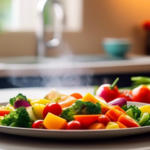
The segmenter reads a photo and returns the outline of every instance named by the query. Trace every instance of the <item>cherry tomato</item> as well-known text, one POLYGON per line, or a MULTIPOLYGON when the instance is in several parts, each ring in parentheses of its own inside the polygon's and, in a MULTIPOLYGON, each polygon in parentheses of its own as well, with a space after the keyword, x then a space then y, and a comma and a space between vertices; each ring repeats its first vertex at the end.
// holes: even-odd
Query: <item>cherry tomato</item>
POLYGON ((108 116, 104 115, 101 115, 98 119, 99 124, 100 123, 104 123, 102 124, 106 125, 111 121, 108 116))
POLYGON ((81 129, 81 123, 78 121, 74 120, 69 122, 68 123, 66 128, 69 130, 74 130, 81 129))
POLYGON ((44 119, 49 112, 53 114, 58 116, 62 113, 62 109, 60 105, 57 103, 48 103, 45 107, 43 111, 43 115, 44 119))
POLYGON ((139 86, 133 89, 132 92, 132 97, 133 101, 146 103, 150 103, 150 91, 148 87, 144 85, 140 85, 142 86, 139 86))
POLYGON ((45 129, 44 125, 43 124, 43 120, 37 120, 32 124, 32 128, 36 128, 45 129))
POLYGON ((77 99, 82 99, 84 97, 80 94, 78 93, 74 93, 69 96, 71 96, 77 99))

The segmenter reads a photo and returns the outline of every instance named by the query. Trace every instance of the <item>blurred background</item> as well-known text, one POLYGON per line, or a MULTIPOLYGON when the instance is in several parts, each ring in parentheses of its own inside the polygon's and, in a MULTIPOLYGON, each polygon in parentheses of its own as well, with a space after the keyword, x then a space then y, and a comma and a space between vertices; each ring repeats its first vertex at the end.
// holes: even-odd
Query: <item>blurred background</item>
MULTIPOLYGON (((67 73, 62 72, 59 75, 59 80, 62 84, 57 85, 67 85, 71 86, 76 85, 98 85, 104 82, 113 81, 115 77, 119 76, 119 77, 124 79, 125 83, 117 83, 121 86, 130 86, 130 77, 134 75, 149 75, 149 57, 150 47, 148 43, 150 42, 149 30, 150 10, 150 0, 99 0, 55 0, 57 1, 48 0, 44 8, 43 12, 45 31, 44 35, 46 41, 50 40, 53 37, 55 17, 54 19, 53 3, 59 3, 64 11, 62 38, 58 46, 46 49, 44 57, 48 57, 73 56, 83 56, 94 57, 90 60, 95 60, 97 64, 90 66, 88 72, 86 70, 87 66, 80 68, 80 77, 74 73, 71 76, 67 73), (105 41, 119 44, 123 42, 129 44, 126 55, 119 55, 119 61, 123 60, 122 63, 121 69, 117 68, 109 68, 108 60, 109 50, 107 52, 107 47, 103 46, 105 38, 110 38, 105 41), (136 61, 141 62, 143 66, 136 66, 136 71, 134 66, 127 68, 125 60, 132 57, 135 58, 143 58, 136 61), (96 66, 98 71, 93 70, 96 66), (108 69, 104 67, 107 64, 108 69), (104 63, 100 63, 102 59, 104 63), (65 81, 61 79, 65 77, 65 81), (69 75, 69 80, 67 82, 68 77, 69 75), (69 82, 74 80, 75 82, 69 82), (144 64, 142 63, 144 59, 144 64), (85 81, 81 83, 84 79, 85 81)), ((18 70, 24 73, 14 73, 18 71, 17 66, 10 66, 13 62, 7 62, 8 58, 18 59, 17 65, 19 62, 19 57, 37 56, 38 42, 37 32, 41 31, 42 25, 39 26, 40 15, 37 11, 37 5, 40 0, 0 0, 0 55, 1 73, 0 71, 1 88, 13 87, 44 86, 53 86, 57 84, 54 71, 52 79, 49 73, 53 71, 47 69, 48 74, 39 74, 38 68, 35 74, 30 72, 35 72, 30 68, 29 74, 24 70, 18 70), (26 80, 34 83, 31 85, 26 84, 26 80), (4 62, 6 62, 6 66, 4 62)), ((117 49, 116 45, 109 47, 114 51, 117 49)), ((118 57, 114 56, 109 58, 115 61, 118 57)), ((42 5, 42 1, 38 6, 42 5)), ((34 66, 34 69, 39 67, 34 66)), ((28 69, 29 65, 25 67, 28 69)), ((117 65, 120 62, 116 62, 117 65)))

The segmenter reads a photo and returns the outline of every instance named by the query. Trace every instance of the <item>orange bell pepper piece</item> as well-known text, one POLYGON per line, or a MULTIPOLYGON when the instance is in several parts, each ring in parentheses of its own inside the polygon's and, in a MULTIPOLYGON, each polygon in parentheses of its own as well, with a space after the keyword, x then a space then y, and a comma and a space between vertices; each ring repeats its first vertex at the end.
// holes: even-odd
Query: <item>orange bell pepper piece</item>
POLYGON ((137 122, 127 115, 124 115, 124 114, 120 116, 118 120, 118 121, 127 127, 130 127, 128 128, 133 127, 140 127, 140 126, 137 122))

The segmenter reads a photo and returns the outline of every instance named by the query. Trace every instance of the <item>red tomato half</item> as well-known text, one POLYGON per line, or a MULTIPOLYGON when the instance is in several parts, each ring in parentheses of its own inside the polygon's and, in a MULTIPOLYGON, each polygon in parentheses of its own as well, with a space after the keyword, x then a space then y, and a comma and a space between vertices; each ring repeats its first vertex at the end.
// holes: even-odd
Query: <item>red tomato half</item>
POLYGON ((81 129, 81 123, 78 121, 75 120, 73 121, 68 122, 67 127, 66 128, 70 130, 74 130, 81 129))
POLYGON ((43 112, 44 119, 49 112, 53 114, 58 116, 62 113, 62 109, 60 105, 57 103, 48 103, 45 107, 43 111, 43 112))
POLYGON ((98 119, 99 124, 100 123, 104 123, 102 124, 106 125, 111 121, 108 116, 104 115, 101 115, 98 119))
POLYGON ((32 124, 32 128, 36 128, 45 129, 44 125, 43 124, 43 120, 37 120, 32 124))

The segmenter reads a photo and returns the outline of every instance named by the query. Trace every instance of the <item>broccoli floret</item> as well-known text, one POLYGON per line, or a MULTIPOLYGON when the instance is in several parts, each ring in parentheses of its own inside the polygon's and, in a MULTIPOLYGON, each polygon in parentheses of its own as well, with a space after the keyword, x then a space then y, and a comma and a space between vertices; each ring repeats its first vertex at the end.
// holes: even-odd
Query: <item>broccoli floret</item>
POLYGON ((131 110, 132 114, 130 114, 130 118, 131 117, 136 121, 138 122, 141 116, 141 110, 137 107, 135 105, 131 105, 128 107, 125 105, 121 108, 127 112, 129 110, 131 110))
POLYGON ((69 108, 66 109, 66 111, 65 109, 61 115, 61 117, 69 121, 74 120, 74 116, 73 118, 74 115, 87 114, 97 114, 101 113, 101 107, 99 103, 93 104, 95 103, 89 102, 84 102, 80 100, 77 100, 74 105, 73 105, 69 108))
POLYGON ((67 120, 67 121, 71 121, 75 119, 74 118, 73 116, 77 114, 75 110, 71 108, 68 108, 62 112, 61 117, 67 120))
POLYGON ((24 100, 28 102, 29 103, 30 103, 26 97, 27 96, 22 95, 24 94, 19 93, 17 96, 10 99, 9 102, 13 107, 15 103, 17 100, 24 100))
POLYGON ((25 128, 31 127, 30 117, 29 116, 28 112, 27 112, 25 107, 21 107, 17 108, 15 111, 11 111, 7 116, 6 114, 2 120, 1 118, 1 125, 6 126, 21 127, 27 127, 25 128))

